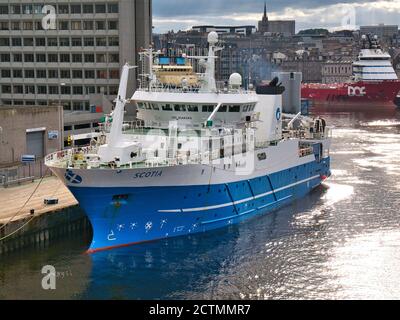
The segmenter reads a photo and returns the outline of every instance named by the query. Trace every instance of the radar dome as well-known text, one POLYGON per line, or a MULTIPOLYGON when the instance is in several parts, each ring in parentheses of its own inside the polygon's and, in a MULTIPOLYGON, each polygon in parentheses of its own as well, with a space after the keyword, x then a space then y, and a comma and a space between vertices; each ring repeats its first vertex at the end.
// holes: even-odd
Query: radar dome
POLYGON ((218 41, 218 36, 217 32, 213 31, 208 34, 208 41, 211 45, 215 45, 218 41))
POLYGON ((240 88, 240 87, 242 84, 242 76, 238 73, 232 73, 229 79, 229 83, 230 87, 235 88, 240 88))

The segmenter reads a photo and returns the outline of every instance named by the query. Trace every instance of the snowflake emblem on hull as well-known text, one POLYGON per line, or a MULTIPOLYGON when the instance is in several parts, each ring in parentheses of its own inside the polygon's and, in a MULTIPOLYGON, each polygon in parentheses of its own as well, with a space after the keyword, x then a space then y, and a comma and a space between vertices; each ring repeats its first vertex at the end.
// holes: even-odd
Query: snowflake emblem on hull
POLYGON ((131 223, 130 226, 131 231, 132 230, 137 227, 137 223, 131 223))
POLYGON ((150 231, 152 229, 153 225, 154 224, 150 221, 151 222, 147 222, 145 225, 145 227, 146 233, 150 231))

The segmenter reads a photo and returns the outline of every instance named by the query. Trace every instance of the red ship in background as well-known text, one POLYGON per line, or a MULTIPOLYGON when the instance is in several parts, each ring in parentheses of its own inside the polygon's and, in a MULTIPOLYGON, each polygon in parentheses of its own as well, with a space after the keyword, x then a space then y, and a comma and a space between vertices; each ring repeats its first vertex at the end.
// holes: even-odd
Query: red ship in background
POLYGON ((368 106, 395 106, 395 100, 400 91, 400 82, 391 63, 391 56, 387 53, 383 51, 378 42, 378 37, 362 36, 363 46, 357 60, 353 64, 353 77, 349 81, 344 83, 322 84, 315 83, 302 85, 302 98, 310 100, 316 105, 321 105, 334 106, 332 105, 345 106, 352 105, 361 107, 368 106))

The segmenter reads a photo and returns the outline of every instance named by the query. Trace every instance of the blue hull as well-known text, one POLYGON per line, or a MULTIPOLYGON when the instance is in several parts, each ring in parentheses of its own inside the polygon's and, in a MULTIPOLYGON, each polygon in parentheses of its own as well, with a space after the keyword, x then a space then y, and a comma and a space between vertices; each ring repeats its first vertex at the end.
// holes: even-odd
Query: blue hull
POLYGON ((95 188, 71 187, 70 189, 90 219, 93 229, 93 239, 89 252, 93 252, 165 238, 179 236, 211 230, 240 222, 260 214, 265 214, 304 196, 313 189, 321 184, 323 179, 330 176, 330 158, 325 158, 320 163, 316 161, 280 172, 251 179, 228 184, 175 187, 175 186, 143 188, 95 188))

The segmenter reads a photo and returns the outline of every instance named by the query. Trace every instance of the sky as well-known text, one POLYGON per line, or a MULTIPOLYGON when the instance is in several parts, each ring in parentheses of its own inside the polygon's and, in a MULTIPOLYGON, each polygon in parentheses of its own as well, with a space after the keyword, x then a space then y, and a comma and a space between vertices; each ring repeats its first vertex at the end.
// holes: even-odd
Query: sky
MULTIPOLYGON (((400 24, 400 0, 284 0, 274 1, 270 0, 266 2, 269 20, 296 19, 296 31, 309 28, 323 27, 332 31, 346 29, 355 29, 361 25, 372 25, 381 23, 388 24, 400 24)), ((257 21, 261 19, 263 12, 264 0, 153 0, 153 18, 154 32, 161 33, 170 30, 174 31, 190 29, 194 25, 208 24, 215 25, 257 25, 257 21)))

